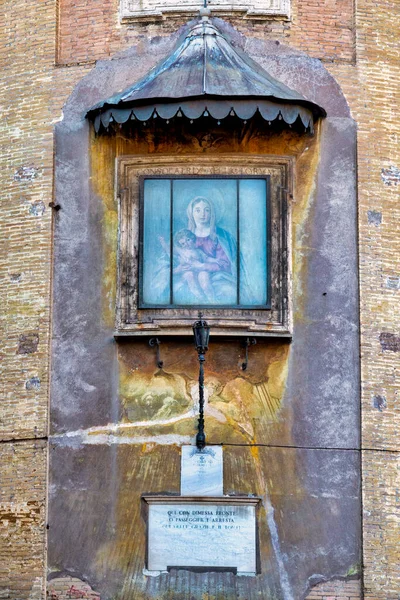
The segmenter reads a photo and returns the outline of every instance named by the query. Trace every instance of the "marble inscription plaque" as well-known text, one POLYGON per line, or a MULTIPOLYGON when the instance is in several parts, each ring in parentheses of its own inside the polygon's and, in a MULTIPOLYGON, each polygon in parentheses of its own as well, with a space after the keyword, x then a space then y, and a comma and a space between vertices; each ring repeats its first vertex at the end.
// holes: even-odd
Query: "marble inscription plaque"
POLYGON ((218 446, 209 446, 200 451, 195 446, 183 446, 181 457, 181 496, 223 496, 223 458, 222 447, 218 446))
POLYGON ((181 497, 177 498, 165 497, 146 497, 145 501, 149 504, 148 531, 148 563, 147 567, 149 571, 165 571, 172 567, 191 567, 236 569, 238 574, 256 574, 256 506, 259 499, 251 498, 243 498, 241 502, 233 498, 213 499, 194 499, 190 503, 181 497))

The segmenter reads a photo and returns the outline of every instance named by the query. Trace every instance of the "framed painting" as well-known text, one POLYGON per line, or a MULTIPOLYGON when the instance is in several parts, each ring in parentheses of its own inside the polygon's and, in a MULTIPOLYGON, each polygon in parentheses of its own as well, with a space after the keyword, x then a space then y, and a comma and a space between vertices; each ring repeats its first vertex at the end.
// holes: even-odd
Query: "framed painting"
POLYGON ((139 307, 214 307, 269 308, 269 240, 268 195, 269 177, 210 177, 204 176, 156 177, 140 177, 140 281, 139 307))
POLYGON ((231 156, 212 157, 194 156, 123 157, 119 159, 118 170, 120 249, 118 267, 117 335, 150 335, 154 334, 179 335, 191 334, 191 326, 200 309, 212 327, 214 335, 291 336, 289 256, 290 252, 290 209, 287 200, 291 184, 292 161, 289 157, 231 156))

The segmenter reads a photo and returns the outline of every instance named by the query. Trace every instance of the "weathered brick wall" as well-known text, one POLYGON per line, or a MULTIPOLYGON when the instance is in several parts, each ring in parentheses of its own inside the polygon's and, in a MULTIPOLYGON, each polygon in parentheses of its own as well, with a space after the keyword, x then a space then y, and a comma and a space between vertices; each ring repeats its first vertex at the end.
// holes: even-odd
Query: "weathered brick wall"
MULTIPOLYGON (((161 22, 148 23, 144 22, 129 26, 125 24, 119 25, 118 18, 119 1, 115 0, 105 3, 101 0, 60 0, 60 30, 58 54, 59 64, 79 63, 108 57, 138 42, 143 37, 171 34, 187 21, 187 17, 173 17, 161 22)), ((316 0, 292 0, 292 15, 290 21, 278 18, 267 21, 253 21, 239 17, 223 17, 229 21, 242 33, 265 39, 271 39, 290 44, 314 57, 329 61, 349 62, 354 60, 354 17, 353 2, 349 0, 331 0, 323 2, 316 0)))
POLYGON ((52 216, 49 204, 53 198, 53 124, 61 115, 61 107, 70 88, 69 83, 71 72, 64 73, 60 85, 57 80, 58 72, 54 68, 56 44, 56 1, 25 2, 6 0, 2 4, 2 15, 0 33, 0 55, 2 84, 0 88, 0 153, 1 157, 0 254, 1 278, 0 295, 1 385, 0 420, 0 576, 0 597, 36 600, 44 596, 46 486, 47 476, 47 418, 48 402, 52 228, 52 216))
POLYGON ((46 506, 46 476, 47 448, 44 440, 2 444, 0 448, 0 476, 1 480, 0 495, 0 598, 40 600, 44 593, 44 585, 43 570, 45 562, 45 545, 44 541, 46 506))
POLYGON ((356 22, 357 30, 357 64, 355 68, 342 65, 332 65, 330 69, 342 85, 354 116, 358 124, 358 170, 361 330, 362 406, 363 535, 365 600, 385 600, 398 598, 400 593, 399 560, 400 476, 399 437, 400 414, 398 373, 400 364, 399 324, 400 262, 399 221, 400 217, 400 159, 398 114, 400 93, 399 80, 398 43, 400 32, 400 13, 398 3, 387 1, 375 2, 363 0, 357 4, 356 22))
POLYGON ((47 427, 49 322, 51 242, 51 211, 48 205, 52 199, 53 141, 51 117, 51 84, 55 47, 55 6, 53 0, 48 0, 38 4, 4 2, 6 21, 1 29, 2 69, 0 138, 2 161, 0 175, 2 199, 0 218, 2 246, 2 279, 1 294, 3 346, 3 393, 7 402, 2 404, 1 421, 1 435, 3 439, 45 436, 47 427))
POLYGON ((400 588, 399 576, 400 554, 399 531, 400 481, 399 454, 390 451, 363 451, 363 508, 364 530, 364 600, 398 600, 400 588))
POLYGON ((345 581, 341 580, 332 580, 332 581, 320 583, 312 588, 305 600, 359 600, 361 597, 360 581, 356 580, 345 581))
POLYGON ((45 0, 39 3, 4 1, 0 36, 1 44, 2 85, 0 89, 2 116, 0 124, 1 163, 0 176, 2 201, 0 211, 0 224, 2 283, 0 290, 2 355, 1 450, 0 594, 4 598, 39 598, 43 596, 43 573, 45 553, 46 441, 27 441, 33 437, 43 438, 47 432, 49 319, 50 311, 51 215, 48 205, 52 198, 53 140, 50 108, 51 104, 50 85, 54 61, 55 43, 55 4, 53 0, 45 0))
POLYGON ((398 2, 361 0, 357 9, 357 66, 360 96, 353 110, 359 125, 358 150, 360 267, 362 383, 362 425, 363 463, 364 574, 365 596, 367 600, 389 600, 400 597, 399 563, 400 471, 399 451, 400 443, 398 434, 400 422, 399 385, 400 349, 399 339, 400 249, 400 179, 398 170, 400 166, 399 125, 400 74, 399 57, 400 14, 398 2))
POLYGON ((399 389, 396 381, 400 360, 399 302, 400 280, 400 241, 399 234, 400 212, 400 153, 399 142, 400 126, 398 116, 400 91, 399 80, 400 73, 399 58, 400 13, 398 3, 388 1, 376 3, 369 0, 364 0, 358 4, 358 69, 360 84, 363 94, 355 109, 359 127, 359 157, 358 161, 361 299, 363 378, 363 443, 365 448, 395 450, 400 450, 400 441, 395 431, 399 431, 400 420, 399 389))
POLYGON ((64 577, 59 577, 49 580, 47 587, 47 596, 48 600, 69 600, 75 598, 80 598, 86 600, 101 600, 100 595, 92 589, 89 584, 75 577, 66 576, 64 577))

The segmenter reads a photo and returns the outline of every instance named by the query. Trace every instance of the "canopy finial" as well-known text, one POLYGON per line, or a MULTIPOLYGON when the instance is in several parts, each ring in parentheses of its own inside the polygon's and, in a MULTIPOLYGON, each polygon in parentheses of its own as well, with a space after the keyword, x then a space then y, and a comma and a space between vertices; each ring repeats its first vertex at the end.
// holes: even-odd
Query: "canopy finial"
POLYGON ((211 14, 211 10, 208 8, 207 4, 207 0, 204 0, 204 7, 201 8, 199 12, 199 15, 203 21, 208 21, 211 14))

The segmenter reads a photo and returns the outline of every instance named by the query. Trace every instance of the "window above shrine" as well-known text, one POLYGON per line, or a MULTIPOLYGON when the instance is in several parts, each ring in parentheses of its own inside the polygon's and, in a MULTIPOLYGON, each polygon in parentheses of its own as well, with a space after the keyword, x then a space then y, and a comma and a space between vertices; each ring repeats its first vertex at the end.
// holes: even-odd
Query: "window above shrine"
MULTIPOLYGON (((204 0, 187 0, 179 3, 175 0, 120 0, 120 17, 122 22, 133 22, 143 20, 159 20, 171 16, 176 16, 177 14, 190 16, 196 14, 204 5, 204 0)), ((220 16, 236 14, 241 15, 247 19, 266 19, 272 16, 286 18, 290 18, 290 0, 241 0, 240 2, 228 0, 208 0, 208 6, 212 9, 214 16, 220 16)))
POLYGON ((140 196, 140 211, 141 217, 139 267, 139 308, 174 307, 184 307, 269 308, 269 247, 268 188, 269 176, 238 177, 222 176, 208 177, 204 176, 141 177, 140 196))
POLYGON ((290 335, 290 306, 288 294, 289 268, 289 253, 288 249, 289 221, 288 192, 291 188, 292 159, 275 157, 230 155, 223 158, 187 155, 183 156, 140 156, 124 157, 119 160, 118 184, 120 201, 120 219, 119 293, 117 317, 117 329, 120 334, 131 335, 165 334, 169 335, 190 333, 192 324, 201 309, 212 327, 214 335, 290 335))

